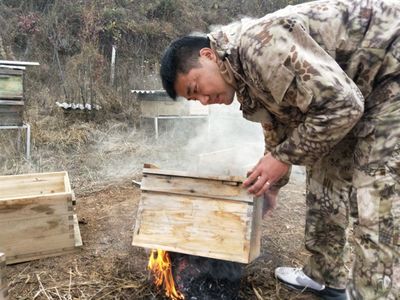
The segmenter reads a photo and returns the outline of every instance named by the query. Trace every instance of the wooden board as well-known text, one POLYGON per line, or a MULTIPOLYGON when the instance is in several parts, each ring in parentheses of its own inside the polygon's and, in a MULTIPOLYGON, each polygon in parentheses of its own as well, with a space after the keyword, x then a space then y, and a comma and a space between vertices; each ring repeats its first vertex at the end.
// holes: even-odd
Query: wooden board
POLYGON ((140 101, 141 116, 144 117, 170 116, 185 116, 190 115, 190 109, 188 101, 140 101))
POLYGON ((10 200, 28 197, 36 197, 42 195, 48 195, 60 193, 71 193, 68 176, 67 172, 52 172, 50 173, 41 173, 5 176, 0 176, 0 202, 5 199, 10 200))
POLYGON ((6 262, 6 258, 4 253, 0 252, 0 289, 6 287, 5 278, 5 272, 6 262))
POLYGON ((4 68, 0 68, 0 99, 23 99, 24 95, 23 80, 23 70, 16 70, 4 68))
POLYGON ((230 182, 234 185, 238 185, 242 183, 245 179, 244 177, 240 176, 214 176, 204 175, 196 173, 190 173, 182 171, 169 170, 165 170, 157 168, 153 165, 149 164, 145 164, 145 166, 143 169, 143 175, 148 174, 154 174, 170 176, 189 178, 202 179, 212 180, 224 182, 230 182), (154 166, 148 168, 147 166, 154 166))
POLYGON ((0 252, 0 300, 4 300, 8 299, 8 287, 5 276, 6 259, 5 254, 0 252))
POLYGON ((7 256, 7 262, 6 260, 7 265, 17 263, 35 260, 44 258, 57 256, 75 253, 80 251, 82 245, 83 245, 80 232, 79 227, 78 219, 76 214, 74 214, 72 219, 73 223, 73 227, 72 231, 74 235, 72 244, 71 244, 66 247, 61 247, 61 244, 57 247, 53 249, 47 248, 44 250, 39 251, 36 247, 35 252, 25 254, 21 254, 12 256, 7 256))
POLYGON ((18 126, 22 125, 23 121, 24 101, 1 100, 0 100, 0 126, 18 126))
POLYGON ((161 174, 161 172, 153 171, 153 169, 149 169, 144 171, 141 187, 142 191, 148 191, 186 195, 193 195, 205 197, 210 197, 214 199, 218 199, 235 200, 249 202, 253 202, 252 196, 248 194, 246 190, 241 187, 242 183, 238 181, 228 180, 228 177, 212 178, 200 177, 196 178, 192 176, 185 177, 182 173, 161 174))
POLYGON ((144 169, 142 183, 141 182, 142 195, 137 214, 132 244, 141 247, 171 251, 244 263, 249 263, 259 255, 260 251, 262 200, 249 195, 242 186, 240 181, 232 180, 238 178, 217 176, 209 177, 199 177, 181 172, 168 171, 157 169, 144 169))

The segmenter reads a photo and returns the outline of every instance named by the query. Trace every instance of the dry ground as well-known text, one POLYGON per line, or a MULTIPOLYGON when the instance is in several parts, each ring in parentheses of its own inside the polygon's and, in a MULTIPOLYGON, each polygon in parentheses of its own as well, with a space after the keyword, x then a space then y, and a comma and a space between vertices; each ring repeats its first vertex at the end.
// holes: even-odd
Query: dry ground
MULTIPOLYGON (((141 191, 131 183, 131 177, 100 188, 93 193, 77 194, 77 209, 84 246, 78 253, 8 266, 5 271, 9 284, 10 300, 19 299, 146 299, 164 299, 162 293, 156 290, 150 282, 146 265, 148 256, 144 249, 131 246, 132 228, 141 191)), ((304 214, 305 205, 304 196, 304 184, 295 181, 288 184, 281 193, 278 207, 271 216, 263 221, 262 254, 258 259, 246 267, 241 286, 240 295, 242 299, 314 299, 312 295, 294 292, 287 289, 273 278, 273 268, 282 265, 300 266, 307 256, 303 246, 304 214)))
MULTIPOLYGON (((250 127, 237 141, 231 137, 238 135, 238 129, 246 127, 235 120, 225 120, 226 124, 211 122, 207 137, 197 137, 194 128, 184 124, 171 128, 160 128, 163 136, 155 140, 152 134, 142 130, 135 131, 125 122, 82 122, 56 115, 44 118, 33 124, 33 148, 31 161, 21 163, 21 159, 12 157, 13 152, 6 147, 14 141, 11 135, 0 135, 0 174, 12 174, 68 170, 78 203, 77 210, 82 238, 84 244, 79 253, 7 266, 6 275, 9 285, 10 300, 35 299, 39 300, 106 299, 164 299, 162 292, 157 291, 152 284, 146 269, 148 255, 144 249, 131 246, 132 231, 141 190, 132 185, 132 179, 140 180, 141 169, 144 162, 154 163, 165 169, 184 170, 197 163, 193 159, 197 154, 211 152, 220 149, 233 149, 238 142, 240 151, 237 159, 248 157, 258 158, 258 154, 245 153, 244 149, 254 149, 252 141, 261 139, 250 137, 254 129, 250 127), (244 143, 246 135, 249 139, 244 143)), ((312 295, 299 293, 288 290, 275 280, 273 273, 275 267, 282 265, 300 266, 308 256, 303 247, 305 205, 303 181, 291 181, 281 192, 278 206, 273 215, 263 220, 262 255, 246 268, 242 278, 240 293, 241 299, 315 299, 312 295)), ((219 162, 234 165, 230 159, 219 162)), ((216 165, 205 160, 205 165, 216 165)), ((203 128, 196 124, 196 130, 203 128)), ((219 170, 225 169, 217 164, 219 170)), ((203 167, 199 161, 197 167, 203 167)), ((208 130, 201 129, 202 134, 208 130)))

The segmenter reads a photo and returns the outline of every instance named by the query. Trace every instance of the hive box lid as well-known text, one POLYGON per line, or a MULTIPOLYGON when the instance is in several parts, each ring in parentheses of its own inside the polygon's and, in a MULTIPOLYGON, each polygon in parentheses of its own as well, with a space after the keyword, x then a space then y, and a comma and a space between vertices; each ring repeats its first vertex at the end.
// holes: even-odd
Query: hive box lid
POLYGON ((144 168, 141 186, 142 195, 137 213, 132 245, 141 247, 171 251, 244 263, 248 263, 255 259, 260 253, 261 221, 262 217, 262 199, 253 197, 241 186, 244 178, 236 176, 205 176, 183 172, 148 168, 144 168))

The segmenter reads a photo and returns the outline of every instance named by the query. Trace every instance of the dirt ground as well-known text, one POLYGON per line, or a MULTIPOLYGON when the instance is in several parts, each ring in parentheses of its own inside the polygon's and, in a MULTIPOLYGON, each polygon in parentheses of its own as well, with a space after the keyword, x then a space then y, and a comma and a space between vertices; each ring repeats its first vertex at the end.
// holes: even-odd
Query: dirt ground
MULTIPOLYGON (((20 299, 158 299, 164 299, 163 293, 157 290, 151 283, 146 267, 148 255, 144 249, 131 246, 132 230, 141 191, 131 183, 132 179, 140 180, 139 176, 135 178, 128 178, 105 186, 92 193, 77 195, 77 210, 82 238, 84 245, 78 253, 7 266, 6 275, 9 285, 9 300, 20 299)), ((307 256, 303 246, 304 216, 305 205, 304 194, 304 182, 292 181, 281 192, 278 206, 272 216, 266 218, 263 223, 262 249, 260 257, 246 267, 241 283, 240 295, 241 299, 315 299, 308 293, 303 294, 289 290, 276 281, 273 275, 274 268, 283 265, 300 266, 307 256)))

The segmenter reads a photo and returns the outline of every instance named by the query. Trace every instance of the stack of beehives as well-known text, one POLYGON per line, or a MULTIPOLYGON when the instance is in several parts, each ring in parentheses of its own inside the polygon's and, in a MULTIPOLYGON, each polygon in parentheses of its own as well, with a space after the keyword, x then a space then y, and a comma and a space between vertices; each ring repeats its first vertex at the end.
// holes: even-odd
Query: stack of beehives
POLYGON ((82 244, 75 209, 75 203, 67 172, 54 172, 52 173, 29 174, 8 176, 0 176, 0 251, 5 253, 8 264, 64 254, 74 251, 82 244))
POLYGON ((24 97, 23 81, 24 71, 24 67, 12 66, 7 66, 1 65, 0 68, 0 126, 18 126, 22 125, 23 121, 24 97))
POLYGON ((0 300, 4 300, 8 299, 8 295, 7 286, 5 278, 5 267, 6 263, 5 258, 5 254, 0 252, 0 300))

